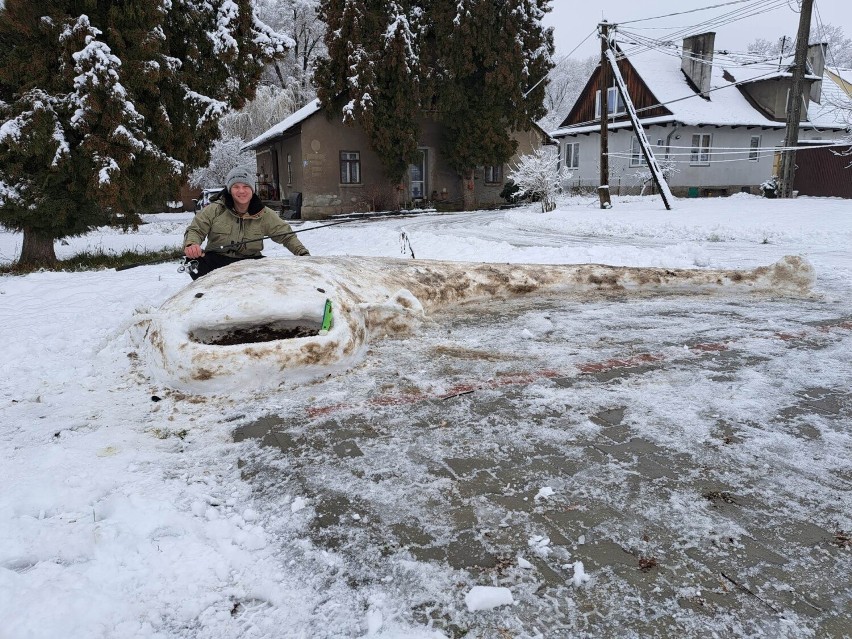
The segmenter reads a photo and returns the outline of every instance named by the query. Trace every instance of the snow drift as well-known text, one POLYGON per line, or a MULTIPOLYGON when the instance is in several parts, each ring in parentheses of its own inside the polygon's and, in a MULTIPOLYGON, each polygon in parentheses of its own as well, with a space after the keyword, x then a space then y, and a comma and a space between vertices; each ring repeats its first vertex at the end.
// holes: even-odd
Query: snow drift
POLYGON ((610 266, 595 264, 561 265, 476 263, 349 257, 321 257, 248 260, 215 271, 194 282, 165 301, 156 313, 139 323, 144 326, 140 349, 154 379, 174 388, 195 393, 216 393, 234 389, 269 388, 285 381, 303 381, 350 367, 362 358, 370 337, 411 331, 428 311, 468 301, 536 294, 571 296, 643 294, 754 294, 799 296, 808 294, 815 278, 812 266, 801 257, 788 256, 773 265, 747 270, 678 269, 610 266), (327 333, 320 330, 326 299, 332 303, 332 324, 327 333))

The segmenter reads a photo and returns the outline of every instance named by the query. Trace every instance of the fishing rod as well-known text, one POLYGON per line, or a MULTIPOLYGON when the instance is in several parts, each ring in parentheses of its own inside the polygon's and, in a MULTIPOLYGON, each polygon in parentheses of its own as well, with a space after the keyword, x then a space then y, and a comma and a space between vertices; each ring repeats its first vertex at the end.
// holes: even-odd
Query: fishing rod
POLYGON ((295 230, 286 233, 264 236, 256 238, 252 238, 234 242, 224 245, 209 247, 205 247, 204 252, 225 252, 237 249, 249 243, 269 239, 278 240, 300 233, 350 222, 357 221, 357 218, 354 218, 308 228, 295 230))
MULTIPOLYGON (((204 252, 217 253, 224 253, 232 250, 236 250, 249 243, 269 239, 278 240, 304 232, 338 225, 355 221, 359 221, 359 218, 352 218, 326 224, 295 230, 289 232, 247 239, 218 246, 209 246, 204 248, 204 252)), ((142 266, 158 264, 172 261, 175 257, 167 257, 116 267, 115 271, 121 271, 142 266)), ((178 269, 179 272, 185 272, 193 260, 189 260, 184 256, 178 269)))

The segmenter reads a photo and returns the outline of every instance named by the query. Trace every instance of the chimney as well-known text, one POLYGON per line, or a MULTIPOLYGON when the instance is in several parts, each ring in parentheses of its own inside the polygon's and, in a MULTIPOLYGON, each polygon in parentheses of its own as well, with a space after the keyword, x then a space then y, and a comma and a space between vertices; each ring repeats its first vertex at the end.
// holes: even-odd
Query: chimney
MULTIPOLYGON (((809 46, 807 54, 807 64, 813 74, 822 78, 824 73, 827 48, 829 45, 826 43, 817 43, 809 46)), ((810 90, 810 100, 819 104, 821 103, 822 84, 822 80, 812 82, 810 90)))
POLYGON ((693 86, 704 98, 709 100, 709 94, 712 70, 713 54, 715 42, 715 32, 708 32, 683 39, 682 64, 682 71, 693 86))

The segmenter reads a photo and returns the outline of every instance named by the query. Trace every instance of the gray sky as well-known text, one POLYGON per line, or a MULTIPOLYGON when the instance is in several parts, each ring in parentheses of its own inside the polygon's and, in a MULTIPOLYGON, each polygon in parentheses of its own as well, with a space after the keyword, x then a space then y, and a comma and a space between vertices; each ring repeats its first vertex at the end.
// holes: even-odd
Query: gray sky
MULTIPOLYGON (((745 12, 760 11, 758 15, 704 30, 716 31, 716 48, 743 51, 756 37, 772 41, 785 34, 795 36, 800 15, 792 9, 799 9, 796 0, 749 0, 741 3, 667 18, 648 20, 624 26, 645 36, 663 39, 668 31, 680 30, 736 11, 745 12)), ((545 17, 545 26, 554 26, 557 55, 570 53, 596 26, 604 18, 612 23, 643 19, 727 3, 731 0, 617 0, 610 0, 606 3, 577 0, 552 0, 553 11, 545 17)), ((852 38, 852 11, 849 0, 817 0, 815 4, 814 24, 819 16, 824 23, 843 27, 846 37, 852 38)), ((593 36, 571 57, 586 57, 600 52, 599 41, 593 36)))

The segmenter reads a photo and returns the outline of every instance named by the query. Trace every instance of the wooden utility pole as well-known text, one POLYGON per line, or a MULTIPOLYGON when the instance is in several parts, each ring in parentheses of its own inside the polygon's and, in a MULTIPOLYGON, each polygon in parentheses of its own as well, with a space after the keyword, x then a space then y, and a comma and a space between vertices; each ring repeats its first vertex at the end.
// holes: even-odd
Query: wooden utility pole
POLYGON ((792 74, 792 85, 789 96, 784 147, 786 150, 782 151, 780 175, 780 198, 792 198, 795 173, 796 147, 798 143, 798 138, 803 96, 803 88, 810 33, 811 19, 814 0, 802 0, 800 18, 797 36, 793 69, 792 74))
POLYGON ((606 56, 609 46, 609 31, 610 25, 604 20, 599 26, 599 33, 601 41, 600 88, 600 178, 598 191, 601 209, 608 209, 612 207, 610 196, 609 183, 608 138, 608 123, 609 119, 608 106, 608 90, 610 82, 609 66, 606 56))

